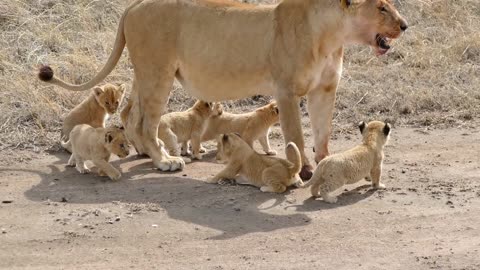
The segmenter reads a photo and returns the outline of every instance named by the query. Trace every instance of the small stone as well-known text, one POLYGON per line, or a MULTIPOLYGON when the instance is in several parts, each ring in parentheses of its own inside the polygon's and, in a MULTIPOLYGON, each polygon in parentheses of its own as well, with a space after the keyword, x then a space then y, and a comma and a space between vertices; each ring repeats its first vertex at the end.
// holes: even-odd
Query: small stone
POLYGON ((2 234, 6 234, 7 232, 5 228, 1 228, 1 230, 2 234))
POLYGON ((4 204, 8 204, 13 203, 13 200, 3 200, 2 203, 4 204))
POLYGON ((159 226, 157 224, 153 224, 152 227, 157 228, 159 226))
POLYGON ((62 197, 61 202, 65 203, 69 201, 64 197, 62 197))
POLYGON ((118 221, 116 222, 120 221, 120 217, 118 215, 115 219, 115 221, 118 221))
POLYGON ((453 202, 449 200, 449 201, 446 202, 446 205, 453 205, 453 202))
POLYGON ((242 210, 241 209, 237 207, 235 207, 234 210, 238 212, 242 210))

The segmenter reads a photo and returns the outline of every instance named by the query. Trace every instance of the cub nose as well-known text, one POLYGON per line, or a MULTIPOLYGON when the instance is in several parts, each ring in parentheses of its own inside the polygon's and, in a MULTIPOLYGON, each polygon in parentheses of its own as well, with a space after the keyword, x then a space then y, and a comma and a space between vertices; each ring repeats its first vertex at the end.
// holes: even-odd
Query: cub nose
POLYGON ((403 31, 407 30, 408 26, 406 22, 404 21, 402 21, 400 25, 400 29, 403 31))

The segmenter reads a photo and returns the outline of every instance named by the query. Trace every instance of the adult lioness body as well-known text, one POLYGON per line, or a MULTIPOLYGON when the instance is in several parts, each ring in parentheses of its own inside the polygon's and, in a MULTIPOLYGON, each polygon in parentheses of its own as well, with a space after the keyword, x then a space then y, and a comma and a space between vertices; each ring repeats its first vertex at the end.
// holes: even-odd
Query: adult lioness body
MULTIPOLYGON (((79 86, 70 85, 54 77, 50 68, 43 68, 39 78, 71 90, 82 91, 96 85, 110 73, 118 61, 126 43, 134 68, 133 90, 135 94, 132 111, 139 111, 128 120, 137 125, 135 140, 152 159, 155 166, 163 170, 172 170, 184 167, 183 160, 165 155, 157 138, 158 124, 168 98, 174 78, 178 79, 186 90, 196 98, 207 101, 218 101, 242 98, 257 94, 275 95, 280 112, 280 120, 286 143, 292 141, 299 147, 304 168, 312 169, 305 155, 299 108, 299 97, 307 95, 307 104, 314 134, 317 162, 326 156, 336 89, 341 75, 344 44, 351 43, 367 44, 375 48, 378 54, 383 54, 389 49, 389 38, 397 38, 406 27, 406 23, 389 0, 285 0, 275 5, 252 5, 229 1, 199 0, 194 1, 178 0, 138 0, 127 9, 121 19, 114 49, 106 65, 91 81, 79 86)), ((303 178, 307 178, 312 174, 303 169, 303 178)))

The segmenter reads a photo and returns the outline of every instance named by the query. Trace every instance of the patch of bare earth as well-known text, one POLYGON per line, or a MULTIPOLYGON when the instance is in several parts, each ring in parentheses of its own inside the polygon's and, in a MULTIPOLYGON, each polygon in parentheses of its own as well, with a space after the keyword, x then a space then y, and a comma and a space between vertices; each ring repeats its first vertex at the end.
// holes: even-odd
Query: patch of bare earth
MULTIPOLYGON (((206 156, 206 160, 188 165, 184 171, 168 174, 152 170, 151 160, 132 157, 112 162, 123 171, 123 179, 115 183, 92 174, 80 175, 72 168, 65 168, 68 154, 32 155, 32 159, 0 168, 0 244, 0 269, 56 269, 68 267, 74 269, 116 269, 126 268, 151 269, 400 269, 480 269, 480 237, 478 233, 480 202, 480 165, 477 158, 480 148, 480 129, 463 127, 443 130, 399 128, 393 130, 392 139, 386 149, 383 180, 388 189, 374 192, 365 181, 346 187, 337 204, 333 205, 311 198, 309 190, 293 189, 284 194, 266 194, 253 187, 241 185, 212 185, 202 181, 222 168, 214 162, 214 152, 206 156)), ((333 153, 344 150, 359 142, 359 135, 353 130, 336 136, 332 143, 333 153)), ((282 153, 283 142, 276 138, 272 145, 282 153)), ((309 139, 307 144, 310 149, 313 143, 309 139)))

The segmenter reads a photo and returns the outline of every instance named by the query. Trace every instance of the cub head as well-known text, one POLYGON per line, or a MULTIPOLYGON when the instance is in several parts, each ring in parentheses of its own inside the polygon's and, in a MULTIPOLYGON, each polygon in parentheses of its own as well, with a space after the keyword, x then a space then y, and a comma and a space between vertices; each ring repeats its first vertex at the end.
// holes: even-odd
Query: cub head
POLYGON ((399 37, 408 27, 406 20, 401 16, 395 7, 392 0, 339 0, 342 7, 348 15, 349 21, 348 25, 349 31, 349 41, 372 46, 375 50, 377 55, 384 55, 390 48, 390 41, 399 37))
POLYGON ((277 105, 275 101, 273 101, 268 104, 258 109, 257 110, 265 115, 269 121, 275 123, 279 121, 279 110, 277 105))
POLYGON ((117 86, 110 84, 106 84, 98 88, 98 86, 93 89, 93 93, 98 104, 106 110, 110 114, 114 114, 117 110, 123 99, 125 92, 125 88, 126 88, 124 84, 117 86))
POLYGON ((376 145, 381 147, 385 145, 388 141, 391 131, 391 126, 389 123, 385 123, 380 121, 372 121, 366 124, 362 120, 358 126, 362 134, 364 143, 372 145, 376 145))
POLYGON ((201 116, 206 117, 212 116, 214 113, 214 111, 215 103, 211 102, 202 101, 198 99, 192 108, 198 112, 201 116))
POLYGON ((112 153, 116 155, 121 158, 126 158, 129 154, 129 142, 126 137, 123 128, 108 128, 105 134, 105 145, 108 150, 112 153))
POLYGON ((213 115, 211 116, 221 116, 223 114, 224 110, 223 105, 220 103, 215 103, 215 104, 213 108, 213 115))
MULTIPOLYGON (((249 145, 241 138, 239 134, 234 133, 230 133, 228 134, 220 135, 218 141, 218 150, 220 154, 218 159, 216 160, 226 159, 230 159, 232 156, 234 152, 241 152, 240 153, 245 151, 248 152, 253 151, 249 145)), ((236 154, 238 155, 245 156, 241 154, 240 154, 236 154)))

